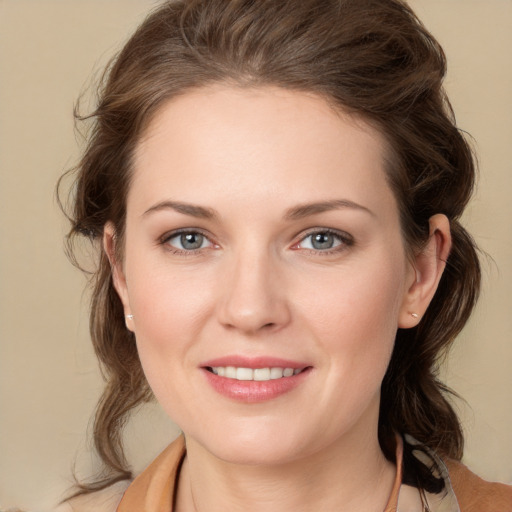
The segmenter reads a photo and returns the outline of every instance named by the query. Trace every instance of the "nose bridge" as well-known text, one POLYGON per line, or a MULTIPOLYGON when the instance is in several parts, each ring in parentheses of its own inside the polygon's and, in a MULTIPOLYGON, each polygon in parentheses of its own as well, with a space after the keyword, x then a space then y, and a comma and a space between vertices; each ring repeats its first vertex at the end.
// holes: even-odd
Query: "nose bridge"
POLYGON ((233 251, 227 263, 225 283, 220 285, 224 288, 220 308, 220 321, 225 325, 249 333, 258 331, 263 328, 270 329, 276 329, 288 322, 289 314, 285 291, 279 271, 279 259, 267 248, 249 248, 233 251))

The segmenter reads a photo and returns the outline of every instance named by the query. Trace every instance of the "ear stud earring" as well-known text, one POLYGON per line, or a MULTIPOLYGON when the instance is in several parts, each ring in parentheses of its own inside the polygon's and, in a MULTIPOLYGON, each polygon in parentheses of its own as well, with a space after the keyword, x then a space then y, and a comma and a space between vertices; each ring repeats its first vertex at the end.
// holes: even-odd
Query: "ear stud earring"
POLYGON ((131 314, 127 314, 129 315, 125 315, 126 319, 129 320, 133 320, 134 318, 135 317, 131 314))
POLYGON ((419 316, 418 314, 413 312, 414 313, 410 313, 410 314, 413 318, 417 319, 419 316))

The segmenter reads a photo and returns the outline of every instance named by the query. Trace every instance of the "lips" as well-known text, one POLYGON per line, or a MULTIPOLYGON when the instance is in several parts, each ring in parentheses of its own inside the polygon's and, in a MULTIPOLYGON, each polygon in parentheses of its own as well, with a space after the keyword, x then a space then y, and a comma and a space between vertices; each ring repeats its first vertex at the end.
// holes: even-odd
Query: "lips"
POLYGON ((274 399, 294 389, 306 379, 312 367, 304 363, 293 361, 267 357, 249 358, 237 356, 216 359, 206 362, 201 367, 209 384, 219 394, 231 399, 248 403, 261 402, 274 399))
POLYGON ((252 368, 225 366, 218 366, 209 368, 214 374, 223 377, 234 379, 241 381, 266 381, 289 377, 296 375, 302 371, 302 369, 295 369, 290 367, 284 368, 280 367, 252 368))

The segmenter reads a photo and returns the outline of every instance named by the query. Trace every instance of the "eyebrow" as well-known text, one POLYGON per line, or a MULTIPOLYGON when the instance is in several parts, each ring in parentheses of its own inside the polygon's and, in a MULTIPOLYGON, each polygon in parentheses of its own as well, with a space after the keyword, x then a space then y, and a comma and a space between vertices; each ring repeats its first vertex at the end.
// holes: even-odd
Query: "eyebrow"
MULTIPOLYGON (((293 207, 287 210, 284 216, 284 220, 298 220, 310 216, 328 211, 348 208, 362 211, 374 216, 376 215, 366 207, 352 201, 344 199, 337 199, 328 201, 304 204, 293 207)), ((218 218, 217 213, 211 208, 180 202, 167 200, 160 202, 146 210, 142 215, 145 216, 155 212, 170 209, 182 214, 198 218, 212 220, 218 218)))
POLYGON ((373 216, 376 214, 364 206, 349 200, 343 199, 337 199, 323 202, 311 203, 300 205, 289 209, 285 214, 285 220, 296 220, 328 211, 348 208, 362 211, 368 213, 373 216))
POLYGON ((217 217, 216 213, 213 209, 181 202, 171 201, 163 201, 151 207, 143 213, 143 216, 163 210, 170 209, 182 214, 198 218, 207 219, 213 219, 217 217))

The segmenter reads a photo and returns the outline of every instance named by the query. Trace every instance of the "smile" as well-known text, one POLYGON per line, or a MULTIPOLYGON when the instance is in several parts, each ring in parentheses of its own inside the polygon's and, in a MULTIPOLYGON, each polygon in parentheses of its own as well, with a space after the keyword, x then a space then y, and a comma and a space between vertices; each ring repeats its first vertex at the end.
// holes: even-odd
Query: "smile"
POLYGON ((296 368, 269 367, 261 368, 252 368, 228 366, 217 366, 215 367, 210 367, 207 369, 214 374, 223 377, 240 381, 267 381, 291 377, 300 373, 304 369, 296 368))
POLYGON ((313 367, 304 362, 294 361, 272 357, 256 357, 251 358, 235 355, 231 355, 204 362, 200 367, 207 382, 215 392, 231 400, 246 403, 260 403, 275 399, 290 392, 296 388, 302 386, 304 382, 309 381, 313 372, 313 367))

